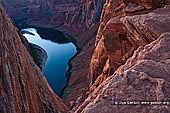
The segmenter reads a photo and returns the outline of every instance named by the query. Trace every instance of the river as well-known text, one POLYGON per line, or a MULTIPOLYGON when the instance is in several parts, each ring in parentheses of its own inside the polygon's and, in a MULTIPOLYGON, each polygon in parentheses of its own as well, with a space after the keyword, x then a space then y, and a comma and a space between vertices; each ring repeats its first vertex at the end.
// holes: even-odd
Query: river
POLYGON ((27 29, 22 29, 22 30, 30 32, 31 33, 25 33, 23 34, 27 39, 29 42, 37 45, 44 49, 47 53, 48 57, 46 63, 43 73, 52 88, 56 94, 59 94, 61 90, 66 84, 67 78, 66 80, 65 73, 68 68, 68 63, 69 59, 75 55, 77 51, 75 46, 72 42, 65 40, 65 39, 64 35, 60 34, 60 31, 57 35, 53 36, 53 34, 47 34, 44 30, 42 34, 41 32, 41 37, 39 33, 38 35, 36 28, 25 28, 27 29), (56 36, 58 39, 58 41, 54 40, 56 36), (51 35, 51 38, 45 37, 51 35))

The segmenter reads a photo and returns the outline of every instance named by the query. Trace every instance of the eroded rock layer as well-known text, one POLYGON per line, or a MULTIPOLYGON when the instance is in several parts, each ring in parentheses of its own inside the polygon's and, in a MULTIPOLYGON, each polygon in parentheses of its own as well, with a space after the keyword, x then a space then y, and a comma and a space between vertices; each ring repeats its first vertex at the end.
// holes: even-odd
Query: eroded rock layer
POLYGON ((62 29, 74 31, 74 33, 79 34, 78 30, 79 31, 83 32, 83 30, 85 30, 91 26, 91 25, 96 23, 100 21, 100 16, 105 0, 97 0, 99 1, 93 0, 44 0, 15 0, 11 2, 9 2, 5 0, 0 0, 0 2, 5 8, 10 16, 11 17, 15 20, 23 19, 27 19, 29 25, 30 24, 49 27, 59 27, 59 25, 62 29))
POLYGON ((169 86, 170 84, 169 78, 170 74, 170 63, 169 65, 170 57, 170 33, 163 33, 157 40, 147 45, 136 50, 131 58, 127 60, 127 62, 116 71, 113 75, 109 77, 103 82, 99 86, 86 100, 76 111, 75 113, 132 113, 170 113, 170 108, 168 104, 148 104, 143 105, 141 104, 136 104, 132 105, 124 104, 120 103, 121 101, 128 102, 165 102, 169 102, 170 100, 169 94, 170 92, 169 86), (115 105, 115 102, 119 102, 119 105, 115 105))
POLYGON ((120 113, 138 113, 149 112, 147 113, 155 112, 168 113, 170 110, 168 105, 143 105, 139 104, 135 105, 115 105, 115 101, 136 101, 140 102, 143 101, 156 101, 163 102, 161 101, 169 102, 169 95, 168 97, 169 89, 167 86, 169 85, 169 61, 170 55, 169 50, 170 32, 170 18, 169 20, 170 12, 169 1, 148 1, 150 0, 142 1, 120 1, 118 0, 114 2, 111 0, 106 2, 101 19, 100 25, 97 36, 96 41, 96 46, 92 58, 90 66, 89 77, 89 85, 90 83, 89 91, 87 93, 85 101, 72 109, 75 113, 91 113, 95 112, 100 113, 113 113, 111 112, 120 113), (125 64, 122 66, 120 65, 125 64))
POLYGON ((72 68, 70 72, 71 76, 70 81, 66 90, 65 93, 64 99, 66 104, 70 103, 72 101, 76 101, 76 99, 86 92, 85 91, 88 89, 87 80, 88 82, 87 78, 90 61, 94 48, 94 44, 99 24, 100 17, 102 10, 104 4, 106 0, 24 0, 14 1, 9 3, 5 0, 0 0, 0 1, 7 11, 10 16, 15 20, 24 19, 26 18, 27 22, 27 24, 50 28, 58 29, 64 32, 66 32, 72 35, 77 41, 77 45, 81 48, 82 48, 81 54, 78 55, 73 58, 71 62, 72 66, 72 68))
POLYGON ((23 44, 23 42, 24 42, 20 36, 19 32, 16 27, 14 27, 13 23, 9 17, 7 15, 2 7, 0 7, 0 112, 3 113, 56 113, 60 112, 65 113, 67 113, 67 109, 59 97, 56 96, 48 84, 41 71, 35 64, 32 58, 23 44))
MULTIPOLYGON (((60 30, 69 32, 76 38, 80 47, 82 47, 82 52, 71 60, 72 68, 68 73, 72 75, 63 96, 65 104, 69 107, 70 112, 79 113, 145 113, 154 113, 158 112, 163 113, 170 113, 170 108, 166 104, 162 105, 143 105, 139 104, 135 105, 115 105, 115 102, 124 101, 136 101, 140 102, 145 101, 159 101, 170 102, 169 95, 170 92, 169 87, 170 83, 169 79, 170 73, 170 65, 169 61, 170 57, 170 9, 170 0, 106 0, 99 23, 98 22, 104 0, 96 0, 64 1, 66 0, 58 1, 40 1, 42 0, 36 1, 32 0, 28 2, 26 13, 29 21, 32 24, 40 25, 48 27, 59 27, 60 30), (37 19, 35 18, 35 14, 39 14, 37 19), (44 18, 40 22, 39 18, 44 18), (96 43, 94 38, 96 35, 96 43)), ((44 79, 32 60, 22 60, 22 58, 26 59, 30 59, 28 53, 21 48, 25 48, 20 41, 18 46, 15 37, 13 37, 8 39, 4 38, 3 39, 0 46, 2 51, 1 56, 2 72, 2 100, 4 104, 1 104, 1 109, 5 111, 10 105, 13 110, 15 101, 8 101, 11 100, 16 100, 10 97, 15 97, 19 104, 15 104, 20 111, 25 110, 39 111, 46 110, 46 112, 56 112, 62 110, 61 112, 66 112, 66 107, 53 93, 46 83, 42 82, 44 79), (8 55, 10 51, 15 51, 10 54, 14 57, 13 59, 8 55), (29 103, 28 99, 36 100, 33 103, 29 103), (21 78, 25 78, 24 73, 26 73, 26 79, 19 81, 21 78), (4 87, 8 87, 12 91, 5 90, 4 87), (15 79, 15 82, 7 82, 13 79, 15 79), (17 98, 24 98, 22 102, 17 98), (8 42, 11 38, 15 41, 8 42), (28 86, 30 83, 35 85, 28 86), (34 109, 34 103, 37 103, 34 109), (17 49, 12 45, 16 45, 17 49), (3 78, 5 74, 7 77, 3 78), (11 77, 11 73, 14 75, 11 77)), ((4 37, 10 35, 11 32, 7 32, 9 35, 3 35, 4 37)), ((5 25, 1 27, 4 29, 5 25)))
POLYGON ((156 9, 162 7, 166 5, 170 4, 170 2, 168 1, 161 1, 157 0, 155 1, 147 0, 143 1, 129 0, 130 1, 122 0, 109 0, 105 3, 101 17, 100 25, 96 39, 96 47, 93 54, 91 61, 89 74, 88 77, 89 77, 90 91, 91 92, 105 79, 109 76, 113 74, 116 69, 126 62, 126 61, 133 53, 139 46, 148 44, 153 41, 157 39, 161 34, 168 31, 169 33, 169 6, 165 6, 167 7, 162 9, 156 9))

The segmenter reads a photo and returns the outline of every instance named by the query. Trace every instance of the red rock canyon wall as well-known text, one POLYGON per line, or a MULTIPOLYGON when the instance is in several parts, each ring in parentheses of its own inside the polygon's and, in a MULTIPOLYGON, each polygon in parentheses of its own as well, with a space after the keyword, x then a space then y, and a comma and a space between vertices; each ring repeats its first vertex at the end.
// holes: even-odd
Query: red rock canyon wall
POLYGON ((0 112, 3 113, 11 113, 9 112, 18 113, 45 113, 49 112, 54 113, 62 112, 63 113, 67 113, 67 108, 63 103, 61 99, 57 96, 54 93, 48 84, 41 71, 35 64, 32 58, 28 52, 21 39, 18 33, 19 33, 18 28, 14 27, 13 23, 9 17, 7 15, 2 7, 0 7, 0 112))

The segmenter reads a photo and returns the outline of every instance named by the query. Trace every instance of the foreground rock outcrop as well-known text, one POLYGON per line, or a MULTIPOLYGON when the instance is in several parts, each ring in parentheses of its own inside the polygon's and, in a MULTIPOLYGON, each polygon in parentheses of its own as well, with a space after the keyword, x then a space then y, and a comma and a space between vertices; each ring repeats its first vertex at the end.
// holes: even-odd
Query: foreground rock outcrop
POLYGON ((167 1, 161 2, 145 1, 147 2, 139 1, 131 1, 127 2, 118 0, 113 2, 112 0, 106 2, 101 19, 101 21, 96 40, 96 46, 91 61, 89 75, 89 90, 86 94, 86 98, 84 102, 73 108, 72 110, 77 113, 90 113, 94 112, 101 113, 113 113, 111 112, 120 113, 140 113, 145 112, 149 113, 154 112, 168 113, 170 110, 168 104, 162 105, 140 105, 142 104, 130 105, 120 103, 121 101, 142 102, 148 101, 169 102, 169 95, 168 97, 169 89, 168 87, 169 83, 169 61, 170 55, 169 51, 170 35, 169 30, 170 32, 170 7, 165 5, 170 3, 167 1), (115 105, 117 101, 120 105, 115 105), (127 58, 132 57, 129 59, 127 58), (122 66, 120 65, 125 64, 122 66))
POLYGON ((166 105, 162 106, 158 105, 114 105, 116 101, 163 101, 167 102, 169 101, 167 84, 169 84, 169 62, 169 37, 170 39, 169 33, 165 33, 170 31, 170 18, 169 20, 170 12, 169 1, 139 1, 132 0, 130 1, 121 1, 119 0, 115 1, 109 0, 111 1, 107 1, 104 7, 96 40, 96 45, 91 61, 88 78, 89 82, 89 89, 85 96, 79 98, 85 98, 85 100, 82 104, 78 103, 72 110, 78 113, 89 113, 94 112, 103 113, 109 113, 116 112, 114 113, 147 112, 162 112, 164 113, 169 112, 169 107, 166 105), (134 52, 138 47, 139 49, 134 53, 134 52), (127 60, 130 56, 131 58, 127 60), (120 65, 124 64, 124 66, 120 65), (144 46, 146 47, 139 47, 144 46))
POLYGON ((34 62, 32 58, 23 44, 24 42, 23 38, 20 37, 20 34, 16 27, 14 27, 13 23, 10 18, 9 18, 1 6, 0 8, 0 112, 3 113, 9 113, 7 112, 18 113, 59 113, 57 112, 67 113, 67 108, 63 103, 61 99, 57 96, 54 93, 48 84, 41 71, 34 62))
POLYGON ((139 46, 148 44, 157 39, 161 34, 165 32, 169 32, 169 5, 162 9, 158 9, 170 3, 169 1, 158 1, 160 0, 154 1, 147 0, 145 1, 139 1, 133 0, 127 1, 115 0, 117 1, 109 0, 111 1, 107 1, 103 9, 100 25, 96 39, 96 47, 91 60, 89 75, 88 76, 89 80, 90 88, 89 92, 93 92, 94 89, 104 80, 109 76, 111 76, 116 70, 119 67, 126 62, 127 59, 132 56, 133 53, 139 46))
POLYGON ((170 83, 169 79, 170 73, 170 44, 170 33, 163 33, 157 40, 143 47, 142 46, 134 52, 133 56, 122 66, 111 76, 109 77, 103 82, 99 86, 86 100, 76 111, 75 113, 131 113, 170 113, 170 108, 168 103, 170 99, 169 95, 170 91, 169 87, 170 83), (143 104, 138 103, 131 105, 120 103, 124 101, 125 102, 151 102, 164 102, 164 104, 155 104, 151 103, 147 104, 143 104))

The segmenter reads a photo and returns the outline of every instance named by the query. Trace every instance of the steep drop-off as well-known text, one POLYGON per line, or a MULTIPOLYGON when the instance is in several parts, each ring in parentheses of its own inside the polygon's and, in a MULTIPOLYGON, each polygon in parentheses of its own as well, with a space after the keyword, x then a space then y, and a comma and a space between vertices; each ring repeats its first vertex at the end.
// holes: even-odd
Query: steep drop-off
POLYGON ((146 45, 145 47, 141 47, 135 51, 133 56, 122 66, 111 76, 109 77, 96 88, 93 92, 78 109, 75 110, 75 113, 132 113, 170 113, 170 108, 168 103, 170 99, 169 95, 170 91, 169 87, 170 83, 169 79, 170 73, 170 50, 169 52, 170 46, 169 47, 170 39, 170 33, 163 33, 158 39, 150 44, 146 45), (150 104, 152 103, 146 104, 135 104, 131 105, 121 103, 121 101, 128 102, 164 102, 168 104, 150 104))
MULTIPOLYGON (((89 1, 91 0, 83 1, 71 1, 67 2, 65 0, 52 3, 57 7, 50 6, 50 10, 52 17, 49 22, 48 26, 52 27, 50 23, 53 23, 53 27, 60 26, 59 29, 71 33, 77 39, 78 43, 82 48, 82 52, 75 57, 70 61, 72 68, 68 73, 71 77, 63 97, 66 105, 71 109, 70 112, 77 113, 156 113, 169 113, 170 109, 167 104, 161 105, 143 105, 139 104, 135 105, 115 105, 115 102, 124 101, 159 101, 170 102, 169 94, 170 92, 169 87, 170 83, 169 79, 170 73, 170 65, 169 61, 170 57, 170 14, 170 1, 168 0, 106 0, 99 23, 92 21, 95 14, 98 12, 96 3, 103 4, 102 0, 89 1), (97 29, 99 24, 100 24, 99 29, 97 29), (54 7, 55 10, 51 11, 54 7), (97 36, 96 35, 97 30, 98 31, 97 36), (96 36, 96 42, 94 38, 96 36), (59 18, 54 18, 58 16, 59 18)), ((30 16, 31 17, 29 21, 32 21, 32 24, 40 25, 43 23, 30 16)), ((35 5, 33 5, 37 12, 42 11, 36 8, 39 2, 32 1, 35 5)), ((41 77, 35 79, 35 83, 40 87, 42 82, 37 83, 37 79, 41 81, 41 77)), ((62 103, 61 106, 62 110, 66 109, 62 103)), ((1 68, 9 70, 8 66, 1 68)), ((48 99, 46 101, 54 102, 54 100, 48 99)), ((37 92, 44 92, 44 91, 37 89, 37 92)), ((30 63, 27 61, 23 66, 30 63)), ((16 53, 22 50, 18 49, 16 53)), ((7 55, 2 52, 3 56, 7 55)), ((53 98, 54 95, 50 92, 53 98)), ((18 63, 16 64, 20 65, 22 64, 18 63)), ((25 79, 29 82, 29 79, 25 79)), ((39 97, 42 97, 41 93, 39 97)), ((57 105, 55 108, 58 109, 57 105)))
POLYGON ((4 0, 0 0, 1 3, 5 8, 10 16, 13 20, 26 19, 26 23, 30 25, 35 25, 37 26, 50 28, 57 29, 70 34, 77 40, 77 44, 81 49, 82 47, 81 53, 75 56, 71 61, 72 68, 69 73, 71 77, 67 88, 65 91, 64 100, 67 105, 70 101, 74 101, 79 97, 84 94, 87 89, 88 89, 87 78, 88 71, 91 57, 94 49, 94 45, 95 39, 97 33, 100 17, 102 10, 104 4, 106 0, 66 0, 20 0, 18 1, 14 0, 14 1, 9 3, 8 1, 4 0))
POLYGON ((14 27, 13 23, 9 17, 7 15, 2 7, 0 7, 0 112, 3 113, 11 113, 9 112, 16 113, 43 113, 47 112, 56 113, 58 112, 67 113, 67 109, 59 97, 56 96, 48 84, 41 71, 35 64, 32 58, 23 44, 23 41, 21 37, 19 32, 16 27, 14 27))
POLYGON ((170 20, 169 18, 170 14, 170 10, 169 1, 160 1, 158 0, 154 1, 148 0, 142 1, 128 0, 130 1, 112 0, 108 0, 104 6, 101 18, 100 25, 97 36, 96 40, 95 49, 91 60, 90 69, 88 77, 89 83, 89 90, 84 98, 86 98, 84 102, 73 108, 72 110, 77 113, 90 113, 94 112, 101 113, 113 113, 111 112, 120 113, 145 113, 157 112, 166 113, 170 112, 169 105, 143 105, 139 104, 135 105, 115 105, 115 101, 158 101, 162 101, 169 102, 169 95, 168 97, 169 90, 169 61, 170 57, 169 48, 170 48, 169 44, 170 34, 169 35, 170 27, 170 20))
POLYGON ((169 1, 160 1, 158 0, 154 1, 148 0, 142 1, 131 0, 127 1, 119 0, 114 1, 112 0, 108 0, 105 5, 101 16, 100 26, 98 32, 96 39, 96 45, 91 61, 89 75, 88 74, 89 81, 90 87, 91 85, 90 92, 91 92, 104 80, 109 76, 113 74, 116 70, 119 67, 126 62, 127 59, 132 56, 133 53, 139 46, 148 44, 153 41, 157 39, 163 32, 169 31, 169 24, 167 24, 168 20, 168 9, 164 12, 161 10, 152 11, 158 8, 162 7, 170 3, 169 1), (142 14, 146 14, 149 13, 150 14, 142 16, 144 15, 142 14))

